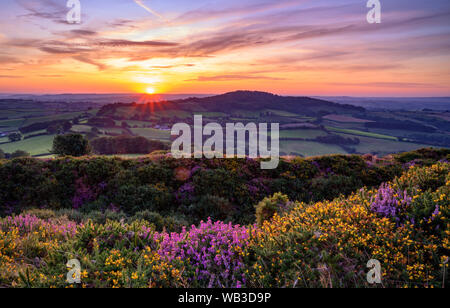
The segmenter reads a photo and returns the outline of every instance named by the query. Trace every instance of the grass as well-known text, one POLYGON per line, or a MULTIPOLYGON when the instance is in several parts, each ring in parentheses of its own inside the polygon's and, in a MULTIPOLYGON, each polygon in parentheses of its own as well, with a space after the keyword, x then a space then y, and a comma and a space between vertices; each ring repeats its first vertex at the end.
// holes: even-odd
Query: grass
POLYGON ((131 130, 134 134, 145 137, 149 139, 164 140, 170 140, 170 135, 171 135, 170 131, 164 131, 152 128, 132 128, 131 130))
POLYGON ((202 117, 213 118, 219 118, 228 116, 227 114, 220 112, 201 112, 197 113, 197 112, 194 114, 200 114, 204 116, 202 117))
POLYGON ((325 116, 324 119, 325 119, 336 122, 351 123, 365 123, 372 122, 374 121, 365 120, 353 117, 353 116, 340 115, 336 114, 332 114, 332 115, 325 116))
POLYGON ((102 131, 106 133, 117 134, 123 134, 123 129, 121 128, 116 128, 110 127, 112 128, 100 128, 100 131, 102 131))
POLYGON ((310 139, 314 139, 317 137, 322 136, 326 136, 327 134, 326 132, 321 130, 307 129, 298 129, 294 130, 281 130, 280 133, 280 138, 297 138, 310 139))
POLYGON ((87 125, 74 125, 71 130, 74 132, 81 133, 86 133, 91 131, 92 127, 87 125))
POLYGON ((75 118, 85 113, 83 112, 74 112, 72 113, 66 113, 41 117, 38 117, 26 119, 22 126, 24 126, 36 123, 52 121, 59 120, 70 120, 75 118))
POLYGON ((10 120, 4 120, 0 121, 0 131, 9 131, 18 129, 24 122, 24 119, 14 119, 10 120))
POLYGON ((346 129, 333 127, 327 126, 326 129, 332 132, 342 133, 359 136, 368 137, 386 140, 398 141, 398 138, 396 137, 385 135, 375 133, 367 132, 351 129, 346 129))
MULTIPOLYGON (((359 145, 350 147, 355 148, 358 153, 376 153, 379 155, 386 155, 398 152, 407 152, 419 149, 420 148, 425 148, 430 146, 422 144, 404 142, 389 140, 384 140, 375 138, 363 137, 358 137, 361 142, 359 145)), ((347 138, 351 137, 354 135, 342 134, 338 134, 347 138)))
POLYGON ((267 109, 268 110, 264 110, 264 112, 271 112, 273 115, 285 117, 301 117, 301 115, 286 111, 279 110, 267 109))
POLYGON ((339 146, 333 145, 328 145, 315 142, 303 141, 280 141, 280 151, 288 154, 292 153, 296 153, 300 154, 305 157, 318 156, 322 155, 335 154, 349 154, 339 146))
POLYGON ((12 153, 18 150, 22 150, 27 152, 33 155, 39 155, 49 153, 51 148, 52 148, 53 142, 55 135, 46 135, 19 141, 17 142, 4 144, 0 145, 0 149, 1 149, 6 153, 12 153))

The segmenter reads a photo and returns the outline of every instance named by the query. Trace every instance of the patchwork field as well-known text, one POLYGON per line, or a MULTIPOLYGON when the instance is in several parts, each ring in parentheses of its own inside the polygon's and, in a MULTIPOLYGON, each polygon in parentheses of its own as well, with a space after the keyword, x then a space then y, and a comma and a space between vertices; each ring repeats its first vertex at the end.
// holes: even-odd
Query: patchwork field
POLYGON ((0 149, 7 153, 12 153, 18 150, 21 150, 27 152, 32 155, 39 155, 47 153, 50 153, 55 135, 46 135, 44 136, 40 136, 12 143, 1 144, 0 149))
POLYGON ((337 153, 347 154, 356 153, 369 153, 386 154, 412 150, 423 147, 450 147, 450 123, 445 115, 441 116, 434 111, 370 111, 357 107, 342 106, 334 103, 306 98, 284 98, 266 93, 239 91, 218 96, 145 104, 119 104, 73 111, 80 104, 40 103, 47 108, 36 108, 37 104, 28 101, 0 102, 5 110, 0 120, 0 134, 10 134, 31 125, 36 125, 21 135, 32 138, 18 142, 10 143, 7 137, 0 137, 1 149, 5 152, 10 153, 16 150, 23 150, 33 155, 45 155, 52 146, 53 135, 61 130, 49 130, 49 136, 35 136, 46 133, 46 128, 56 122, 68 122, 69 132, 80 133, 91 139, 104 136, 133 135, 166 142, 170 140, 170 131, 166 129, 181 121, 192 124, 194 114, 203 114, 204 122, 213 121, 223 125, 230 122, 280 123, 280 139, 305 139, 309 141, 291 140, 282 140, 281 152, 289 154, 294 153, 304 156, 312 156, 337 153), (27 108, 18 108, 22 104, 27 108))

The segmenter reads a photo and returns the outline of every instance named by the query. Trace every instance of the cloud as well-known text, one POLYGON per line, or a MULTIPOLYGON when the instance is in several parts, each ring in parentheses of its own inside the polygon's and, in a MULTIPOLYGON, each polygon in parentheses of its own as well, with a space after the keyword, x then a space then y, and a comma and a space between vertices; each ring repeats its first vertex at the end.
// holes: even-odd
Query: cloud
POLYGON ((174 65, 158 66, 152 66, 149 68, 154 69, 168 69, 180 67, 193 67, 196 65, 194 64, 177 64, 179 65, 174 65))
POLYGON ((176 21, 180 23, 189 23, 202 22, 210 20, 216 20, 220 18, 233 17, 245 15, 265 12, 278 9, 287 8, 293 6, 297 6, 309 0, 276 0, 274 1, 268 1, 251 4, 227 7, 228 8, 210 9, 202 9, 192 10, 185 13, 176 18, 176 21))
POLYGON ((70 32, 73 34, 81 36, 94 36, 98 34, 97 32, 89 30, 78 29, 76 30, 71 30, 70 32))
POLYGON ((18 16, 19 17, 28 17, 44 19, 49 20, 55 23, 67 24, 66 15, 67 15, 66 1, 42 0, 38 1, 20 0, 15 1, 21 6, 28 12, 27 14, 18 16))
POLYGON ((0 78, 8 79, 12 79, 23 78, 24 76, 6 75, 0 75, 0 78))
POLYGON ((124 40, 120 40, 116 39, 118 40, 101 40, 96 43, 101 46, 118 47, 171 47, 178 46, 179 44, 175 42, 157 41, 138 41, 124 40))
POLYGON ((13 57, 7 56, 0 56, 0 64, 9 64, 20 63, 22 62, 18 59, 13 57))
POLYGON ((444 88, 443 86, 434 84, 420 83, 397 82, 396 82, 373 82, 369 83, 331 83, 329 84, 341 86, 362 87, 366 87, 387 88, 440 88, 444 88))
POLYGON ((39 77, 46 78, 60 78, 65 76, 61 75, 47 75, 43 74, 45 75, 39 75, 39 77))
POLYGON ((151 14, 157 17, 165 22, 168 22, 168 20, 163 17, 163 16, 152 9, 146 5, 145 5, 143 0, 134 0, 134 2, 151 14))
POLYGON ((223 81, 244 80, 286 80, 282 78, 269 77, 265 76, 240 75, 218 75, 216 76, 201 76, 195 79, 190 79, 185 81, 198 81, 202 82, 219 81, 223 81))
POLYGON ((74 56, 72 58, 80 62, 88 64, 95 66, 100 70, 104 70, 108 67, 107 66, 103 64, 89 58, 82 56, 74 56))

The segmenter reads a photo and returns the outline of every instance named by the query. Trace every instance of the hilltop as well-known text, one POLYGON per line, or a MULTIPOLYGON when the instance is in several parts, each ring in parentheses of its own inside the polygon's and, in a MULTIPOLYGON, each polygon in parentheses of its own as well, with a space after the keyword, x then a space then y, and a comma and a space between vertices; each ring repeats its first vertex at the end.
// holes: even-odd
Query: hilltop
MULTIPOLYGON (((251 91, 235 91, 224 94, 206 97, 194 97, 178 100, 164 101, 163 104, 153 102, 139 105, 140 109, 144 106, 151 105, 158 110, 179 110, 191 112, 221 112, 229 114, 245 111, 253 111, 255 112, 273 109, 280 111, 291 112, 306 115, 317 115, 324 112, 355 113, 361 113, 365 111, 365 108, 343 104, 333 103, 328 101, 306 97, 295 97, 281 96, 265 92, 251 91)), ((136 107, 136 104, 120 104, 118 105, 107 105, 103 107, 100 113, 104 113, 112 108, 120 106, 121 107, 132 106, 136 107)))

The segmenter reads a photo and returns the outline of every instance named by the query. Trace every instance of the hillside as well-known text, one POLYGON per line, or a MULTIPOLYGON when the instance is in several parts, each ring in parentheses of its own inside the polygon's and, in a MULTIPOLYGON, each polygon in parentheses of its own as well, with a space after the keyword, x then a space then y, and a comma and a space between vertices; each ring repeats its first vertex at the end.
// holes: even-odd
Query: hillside
MULTIPOLYGON (((161 110, 180 110, 192 112, 222 112, 228 114, 232 114, 236 112, 249 111, 259 112, 268 109, 273 109, 307 115, 316 115, 323 111, 329 112, 331 111, 341 113, 357 113, 364 112, 364 108, 341 104, 334 103, 323 100, 306 97, 284 97, 264 92, 246 91, 237 91, 224 94, 207 97, 196 97, 179 100, 167 101, 160 103, 153 103, 143 104, 145 107, 137 106, 144 110, 147 105, 151 105, 156 111, 161 110)), ((112 106, 104 106, 99 113, 101 115, 107 114, 114 105, 112 106)), ((118 105, 123 108, 128 104, 118 105)), ((136 105, 128 105, 132 106, 136 107, 136 105)))
MULTIPOLYGON (((158 100, 158 96, 101 96, 102 103, 88 102, 76 101, 71 95, 63 96, 69 101, 43 101, 12 99, 0 100, 1 115, 0 120, 0 151, 10 154, 18 150, 25 151, 34 156, 49 156, 55 134, 68 133, 80 133, 92 141, 97 138, 125 135, 132 137, 140 136, 167 144, 171 140, 170 129, 175 123, 184 122, 192 125, 194 114, 202 114, 205 123, 214 122, 224 125, 228 123, 280 123, 280 151, 283 156, 288 155, 306 157, 331 154, 362 154, 369 153, 382 156, 432 146, 450 148, 450 117, 447 113, 428 109, 420 111, 406 110, 373 110, 306 97, 286 97, 263 92, 237 91, 220 95, 166 100, 158 100), (13 142, 9 140, 8 135, 19 132, 23 139, 13 142), (125 100, 121 103, 107 104, 107 100, 125 100), (125 103, 132 98, 137 100, 133 103, 125 103)), ((114 154, 145 155, 149 152, 137 153, 130 149, 126 151, 117 151, 99 152, 99 154, 114 154)), ((90 98, 80 95, 76 99, 90 98)))
POLYGON ((367 263, 370 259, 379 260, 383 270, 382 287, 445 287, 449 274, 441 269, 448 261, 449 244, 448 240, 450 192, 450 150, 424 150, 383 158, 370 156, 331 156, 283 161, 278 170, 260 171, 258 162, 249 159, 235 160, 175 160, 165 155, 155 154, 144 159, 126 160, 105 157, 65 158, 51 160, 21 159, 0 162, 0 229, 0 287, 66 287, 67 259, 78 258, 82 265, 81 287, 230 287, 234 288, 247 287, 372 287, 366 279, 367 263))

